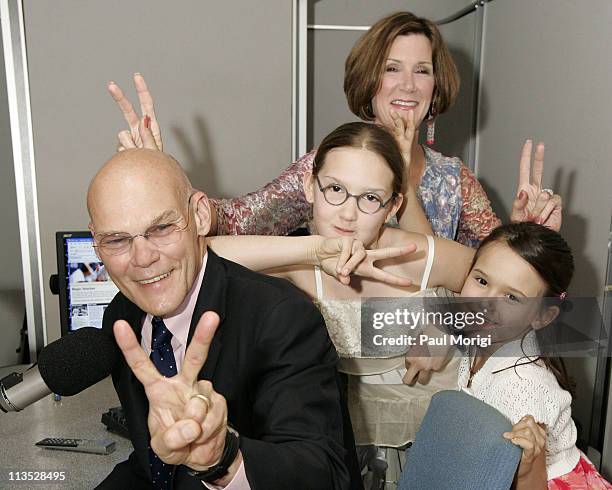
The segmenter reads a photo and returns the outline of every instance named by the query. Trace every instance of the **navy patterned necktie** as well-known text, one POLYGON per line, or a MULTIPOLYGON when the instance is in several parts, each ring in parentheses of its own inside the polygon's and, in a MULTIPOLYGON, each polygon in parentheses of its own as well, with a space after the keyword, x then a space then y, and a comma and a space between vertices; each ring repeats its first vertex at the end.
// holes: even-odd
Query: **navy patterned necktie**
MULTIPOLYGON (((158 317, 152 317, 152 338, 150 359, 161 374, 166 377, 171 377, 177 374, 176 364, 171 341, 173 335, 166 327, 162 319, 158 317)), ((153 487, 154 489, 165 490, 171 488, 171 482, 174 466, 163 462, 154 452, 149 445, 149 459, 150 463, 153 487)))

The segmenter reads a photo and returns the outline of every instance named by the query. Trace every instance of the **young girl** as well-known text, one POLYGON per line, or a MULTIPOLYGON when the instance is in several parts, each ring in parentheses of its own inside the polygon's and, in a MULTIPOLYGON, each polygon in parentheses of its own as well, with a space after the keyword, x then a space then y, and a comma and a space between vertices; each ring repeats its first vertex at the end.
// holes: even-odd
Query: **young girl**
MULTIPOLYGON (((305 176, 303 184, 306 197, 313 206, 312 231, 326 237, 337 237, 362 242, 370 255, 369 274, 373 272, 371 260, 379 258, 376 254, 389 247, 396 250, 410 242, 416 244, 416 253, 379 260, 380 274, 411 278, 421 288, 385 284, 375 279, 343 275, 341 283, 310 266, 299 265, 270 269, 266 272, 287 278, 312 297, 320 308, 340 357, 339 369, 349 375, 349 408, 357 445, 371 444, 399 448, 413 439, 433 393, 455 385, 458 360, 454 360, 444 369, 435 373, 428 385, 408 386, 403 383, 404 370, 404 356, 369 358, 361 354, 361 298, 384 297, 433 296, 437 292, 425 288, 434 284, 457 292, 461 289, 474 254, 473 250, 443 239, 427 237, 384 226, 389 221, 401 204, 401 194, 403 161, 394 138, 383 129, 372 124, 350 123, 339 127, 324 139, 318 149, 312 172, 305 176)), ((334 256, 335 249, 324 250, 330 243, 319 238, 243 237, 213 237, 210 244, 220 255, 257 270, 288 264, 318 263, 322 257, 334 256)), ((423 306, 417 301, 410 304, 417 310, 423 306)), ((353 259, 346 263, 346 269, 352 269, 353 259)), ((388 473, 387 478, 393 480, 394 476, 388 473)))
MULTIPOLYGON (((325 256, 324 244, 333 244, 334 240, 323 242, 320 237, 213 237, 210 243, 214 250, 225 257, 257 270, 287 278, 313 298, 324 316, 330 335, 340 355, 339 370, 349 375, 349 407, 357 444, 373 444, 400 448, 413 439, 433 393, 454 386, 458 359, 434 375, 427 386, 407 386, 401 381, 404 374, 404 353, 373 358, 361 352, 361 298, 387 297, 432 296, 436 291, 426 289, 431 283, 457 291, 461 287, 474 251, 452 241, 415 234, 386 226, 402 203, 402 182, 404 161, 394 137, 384 129, 375 125, 357 122, 344 124, 325 137, 318 149, 312 172, 307 173, 303 181, 305 195, 313 207, 312 232, 327 237, 362 242, 370 255, 370 273, 396 284, 387 284, 375 278, 341 275, 342 283, 310 265, 297 265, 268 269, 283 264, 304 264, 308 258, 325 256), (388 258, 388 248, 397 252, 415 250, 412 254, 388 258), (410 278, 415 286, 408 286, 399 277, 410 278), (377 260, 378 269, 373 269, 371 260, 377 260)), ((422 301, 417 298, 409 304, 416 309, 422 309, 422 301)))
POLYGON ((541 351, 535 333, 550 324, 559 312, 559 305, 544 302, 543 298, 557 298, 557 304, 564 300, 574 269, 572 254, 567 244, 559 234, 539 225, 526 222, 497 227, 483 242, 476 253, 471 270, 461 291, 462 297, 474 297, 487 302, 486 332, 492 335, 492 346, 475 350, 460 362, 458 386, 496 408, 514 423, 512 431, 503 435, 524 450, 515 480, 517 489, 543 488, 547 482, 549 489, 612 489, 612 487, 576 447, 576 428, 572 420, 570 386, 562 361, 541 351))

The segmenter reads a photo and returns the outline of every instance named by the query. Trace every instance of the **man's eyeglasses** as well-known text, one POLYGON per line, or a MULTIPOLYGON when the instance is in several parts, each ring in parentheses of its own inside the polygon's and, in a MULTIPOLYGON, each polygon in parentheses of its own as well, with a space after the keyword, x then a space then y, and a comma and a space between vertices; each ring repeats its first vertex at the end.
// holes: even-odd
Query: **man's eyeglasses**
POLYGON ((394 192, 387 201, 383 201, 379 196, 372 192, 368 192, 358 195, 350 194, 345 187, 340 184, 334 183, 323 188, 318 176, 316 178, 319 189, 328 203, 335 206, 339 206, 345 203, 351 197, 356 198, 358 209, 365 214, 374 214, 384 207, 390 202, 394 200, 398 195, 394 192))
POLYGON ((127 233, 120 233, 108 234, 99 236, 94 233, 94 248, 98 248, 102 252, 107 255, 121 255, 130 251, 134 239, 138 237, 143 237, 156 247, 161 247, 173 244, 179 241, 182 233, 189 227, 189 219, 190 215, 189 208, 192 195, 188 201, 187 223, 182 227, 175 223, 162 223, 151 226, 144 234, 131 235, 127 233))

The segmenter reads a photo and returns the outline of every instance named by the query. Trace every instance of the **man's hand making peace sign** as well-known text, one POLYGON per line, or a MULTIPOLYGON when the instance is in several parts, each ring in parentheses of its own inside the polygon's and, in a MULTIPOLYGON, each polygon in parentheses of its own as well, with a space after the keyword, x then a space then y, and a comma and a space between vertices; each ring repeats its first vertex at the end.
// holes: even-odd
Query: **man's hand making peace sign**
MULTIPOLYGON (((206 312, 201 317, 196 328, 191 342, 187 347, 181 372, 171 378, 162 376, 139 344, 131 327, 123 320, 116 321, 114 325, 114 334, 117 342, 125 357, 127 363, 143 386, 149 402, 148 425, 151 437, 151 449, 166 463, 176 465, 185 465, 196 471, 203 471, 218 463, 221 458, 225 444, 227 427, 227 406, 224 397, 216 392, 209 381, 198 381, 198 374, 207 360, 209 348, 219 323, 219 316, 213 312, 206 312)), ((241 458, 240 451, 225 478, 230 481, 240 465, 241 458)))

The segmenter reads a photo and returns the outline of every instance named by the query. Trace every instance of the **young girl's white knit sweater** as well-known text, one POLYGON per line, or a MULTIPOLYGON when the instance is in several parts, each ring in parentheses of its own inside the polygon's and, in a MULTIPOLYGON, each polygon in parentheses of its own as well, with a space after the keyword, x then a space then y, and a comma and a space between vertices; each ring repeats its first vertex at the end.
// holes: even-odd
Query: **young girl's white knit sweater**
POLYGON ((547 439, 546 444, 546 460, 548 480, 552 479, 572 471, 579 461, 580 453, 575 444, 577 435, 575 426, 571 416, 571 395, 560 387, 553 373, 546 368, 540 360, 536 363, 522 364, 537 357, 538 349, 535 332, 531 331, 524 339, 521 346, 521 340, 510 342, 499 349, 472 378, 471 388, 467 388, 470 368, 470 358, 466 356, 460 361, 458 381, 459 387, 497 409, 515 425, 524 415, 532 415, 537 422, 546 424, 547 439))

